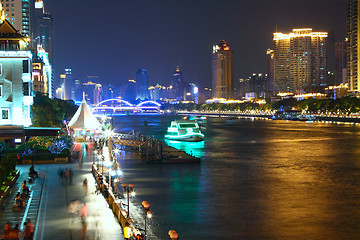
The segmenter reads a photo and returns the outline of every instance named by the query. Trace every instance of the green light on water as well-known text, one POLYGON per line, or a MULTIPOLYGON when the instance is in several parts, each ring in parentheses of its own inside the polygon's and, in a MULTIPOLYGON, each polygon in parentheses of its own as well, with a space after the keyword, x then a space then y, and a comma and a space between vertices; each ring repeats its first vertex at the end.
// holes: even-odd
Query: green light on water
POLYGON ((203 157, 204 149, 204 141, 195 142, 177 141, 165 139, 165 143, 170 146, 175 148, 186 152, 187 153, 199 158, 203 157))

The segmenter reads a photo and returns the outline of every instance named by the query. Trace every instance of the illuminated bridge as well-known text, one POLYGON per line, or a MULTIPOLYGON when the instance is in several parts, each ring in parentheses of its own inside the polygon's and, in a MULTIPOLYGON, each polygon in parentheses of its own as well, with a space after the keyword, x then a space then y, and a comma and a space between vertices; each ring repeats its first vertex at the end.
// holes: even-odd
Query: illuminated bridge
POLYGON ((94 114, 114 115, 133 114, 160 114, 161 112, 160 108, 161 104, 158 103, 153 101, 149 101, 141 102, 140 104, 136 105, 130 103, 124 100, 118 99, 109 99, 101 102, 96 105, 97 106, 92 107, 92 110, 94 114))

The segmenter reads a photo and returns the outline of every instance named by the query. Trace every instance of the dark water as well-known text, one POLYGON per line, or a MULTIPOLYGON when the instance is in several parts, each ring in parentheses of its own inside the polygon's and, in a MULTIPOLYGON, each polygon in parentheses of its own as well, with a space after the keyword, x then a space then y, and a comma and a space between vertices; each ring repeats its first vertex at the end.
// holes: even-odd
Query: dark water
MULTIPOLYGON (((154 218, 151 223, 151 230, 161 239, 168 239, 167 232, 173 228, 179 233, 180 239, 328 239, 360 239, 360 127, 353 125, 342 125, 318 123, 271 121, 244 119, 230 121, 225 118, 208 118, 208 124, 204 131, 206 139, 203 143, 189 144, 183 143, 181 148, 202 157, 202 164, 168 165, 147 164, 140 161, 123 160, 121 166, 136 186, 138 200, 146 200, 150 203, 154 218)), ((115 118, 116 131, 137 129, 146 135, 162 139, 170 122, 175 117, 163 116, 146 116, 149 126, 144 126, 144 116, 125 116, 115 118)))

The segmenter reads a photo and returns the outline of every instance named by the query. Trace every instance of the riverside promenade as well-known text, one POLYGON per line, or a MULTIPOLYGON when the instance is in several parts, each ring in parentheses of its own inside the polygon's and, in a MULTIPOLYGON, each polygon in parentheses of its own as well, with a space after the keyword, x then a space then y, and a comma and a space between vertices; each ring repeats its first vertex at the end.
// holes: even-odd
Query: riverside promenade
POLYGON ((33 184, 29 184, 32 196, 26 199, 26 208, 18 212, 12 212, 12 205, 14 202, 14 197, 21 185, 22 181, 28 178, 28 170, 31 165, 21 165, 16 167, 21 173, 20 177, 13 189, 12 193, 5 202, 4 209, 0 211, 0 222, 2 230, 6 222, 9 221, 14 225, 19 224, 23 225, 28 217, 35 226, 34 239, 68 240, 87 239, 95 239, 120 240, 124 239, 121 227, 102 195, 95 193, 95 181, 91 173, 91 167, 93 160, 92 146, 85 148, 83 144, 77 146, 80 153, 79 155, 83 162, 80 166, 78 163, 64 164, 51 164, 35 165, 35 170, 39 172, 39 176, 33 184), (68 207, 69 203, 78 199, 82 203, 86 203, 88 207, 87 228, 83 236, 83 227, 80 218, 71 216, 68 212, 68 207), (72 183, 64 181, 58 174, 60 168, 63 169, 71 169, 73 173, 72 183), (88 190, 85 196, 82 185, 85 178, 88 180, 88 190))

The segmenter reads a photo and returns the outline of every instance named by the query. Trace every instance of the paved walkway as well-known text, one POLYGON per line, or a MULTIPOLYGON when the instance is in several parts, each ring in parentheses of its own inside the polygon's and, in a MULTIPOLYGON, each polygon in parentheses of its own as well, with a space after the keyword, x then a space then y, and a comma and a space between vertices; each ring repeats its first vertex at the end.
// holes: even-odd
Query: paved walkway
MULTIPOLYGON (((36 179, 34 184, 31 187, 33 195, 31 200, 31 204, 28 211, 14 212, 8 207, 12 204, 14 197, 9 196, 5 211, 0 211, 0 219, 1 229, 9 219, 13 223, 20 223, 29 218, 36 223, 36 227, 34 239, 66 240, 89 239, 120 240, 124 239, 121 227, 108 206, 102 195, 95 194, 95 181, 91 174, 92 154, 92 149, 90 148, 85 152, 85 148, 81 148, 84 152, 84 162, 81 166, 75 163, 71 164, 35 165, 35 169, 45 178, 44 185, 41 178, 36 179), (82 203, 86 202, 88 209, 87 227, 85 237, 82 237, 82 224, 79 218, 74 218, 68 213, 67 209, 70 202, 79 199, 82 203), (74 176, 72 180, 72 184, 63 182, 58 175, 59 168, 66 169, 72 169, 74 176), (88 191, 86 196, 83 191, 82 184, 86 177, 88 181, 88 191), (39 206, 38 216, 37 212, 39 206)), ((26 176, 29 165, 17 166, 22 173, 15 187, 19 187, 21 182, 26 176)), ((14 196, 15 190, 12 194, 14 196)))

